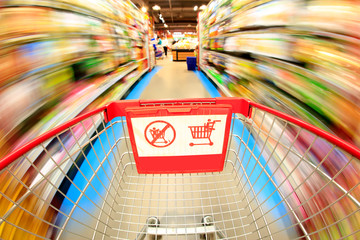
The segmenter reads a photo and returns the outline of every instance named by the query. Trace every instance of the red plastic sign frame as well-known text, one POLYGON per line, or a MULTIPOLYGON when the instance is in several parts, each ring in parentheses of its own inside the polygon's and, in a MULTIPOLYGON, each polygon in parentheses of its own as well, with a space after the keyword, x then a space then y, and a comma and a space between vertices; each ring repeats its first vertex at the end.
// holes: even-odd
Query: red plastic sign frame
MULTIPOLYGON (((232 106, 225 104, 217 105, 193 105, 181 106, 177 105, 173 106, 136 107, 126 109, 126 115, 129 134, 138 173, 143 174, 155 174, 178 173, 211 172, 219 172, 223 170, 228 145, 232 113, 232 106), (132 119, 139 118, 163 117, 176 116, 193 116, 196 115, 226 115, 224 138, 221 154, 189 155, 159 156, 140 156, 138 146, 135 139, 134 130, 132 119)), ((161 132, 158 131, 156 137, 160 138, 161 132)), ((172 128, 168 127, 166 130, 172 128)), ((182 134, 181 132, 175 134, 182 134)))

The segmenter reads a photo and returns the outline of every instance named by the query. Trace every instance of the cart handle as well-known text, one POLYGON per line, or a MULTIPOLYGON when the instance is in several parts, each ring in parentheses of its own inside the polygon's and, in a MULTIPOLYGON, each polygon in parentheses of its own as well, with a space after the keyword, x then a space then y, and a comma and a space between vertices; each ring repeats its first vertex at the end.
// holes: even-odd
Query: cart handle
POLYGON ((117 117, 126 115, 126 108, 137 107, 162 106, 166 107, 166 105, 173 106, 184 106, 184 112, 189 105, 213 105, 230 105, 232 108, 232 113, 238 113, 243 115, 249 117, 251 111, 250 107, 250 103, 249 99, 232 97, 230 98, 197 98, 181 99, 159 100, 129 100, 115 101, 108 104, 105 111, 106 121, 108 122, 117 117))
POLYGON ((82 121, 83 120, 103 111, 107 108, 105 106, 100 108, 99 108, 79 116, 60 125, 44 133, 25 144, 23 146, 16 149, 12 152, 5 156, 4 158, 0 159, 0 171, 1 171, 10 164, 18 158, 25 154, 32 149, 49 139, 53 137, 67 129, 72 126, 82 121))
POLYGON ((276 110, 260 104, 251 101, 250 105, 251 107, 255 107, 269 113, 286 120, 294 124, 303 128, 316 135, 321 137, 329 142, 342 149, 349 153, 353 156, 359 159, 360 159, 360 149, 356 146, 350 143, 349 143, 342 139, 325 131, 306 122, 276 110))
POLYGON ((211 104, 232 105, 232 113, 238 113, 243 115, 248 118, 251 117, 252 109, 253 107, 257 108, 286 120, 307 130, 325 139, 335 145, 346 151, 360 160, 360 149, 353 145, 323 130, 296 118, 281 112, 257 103, 255 103, 243 98, 198 98, 200 99, 192 98, 194 99, 174 100, 125 100, 112 102, 105 106, 79 116, 43 134, 10 153, 0 160, 0 171, 2 170, 14 161, 43 142, 53 137, 79 122, 91 116, 104 111, 105 119, 108 122, 116 117, 125 116, 126 112, 126 108, 133 107, 159 106, 174 105, 180 106, 183 105, 199 105, 204 104, 208 105, 211 104))

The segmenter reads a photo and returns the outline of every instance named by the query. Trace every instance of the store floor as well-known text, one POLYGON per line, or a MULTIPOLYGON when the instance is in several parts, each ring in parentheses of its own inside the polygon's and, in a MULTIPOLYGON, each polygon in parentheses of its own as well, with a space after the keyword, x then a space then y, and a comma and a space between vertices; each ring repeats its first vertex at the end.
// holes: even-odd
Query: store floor
POLYGON ((157 60, 156 64, 160 69, 151 79, 148 85, 144 90, 140 96, 141 99, 163 99, 186 98, 193 98, 210 97, 209 93, 201 82, 197 76, 196 72, 187 70, 187 66, 186 62, 173 62, 171 57, 169 54, 168 57, 161 60, 157 60))

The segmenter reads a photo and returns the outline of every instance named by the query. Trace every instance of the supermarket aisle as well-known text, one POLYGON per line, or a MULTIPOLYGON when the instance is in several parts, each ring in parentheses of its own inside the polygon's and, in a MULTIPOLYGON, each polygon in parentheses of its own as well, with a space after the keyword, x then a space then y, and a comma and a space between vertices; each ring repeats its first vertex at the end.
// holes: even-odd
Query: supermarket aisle
POLYGON ((160 66, 161 68, 152 78, 149 84, 142 93, 140 97, 142 99, 157 99, 180 98, 189 98, 210 97, 210 95, 201 82, 197 76, 195 72, 187 70, 186 62, 173 62, 170 56, 161 60, 157 60, 157 66, 160 66))

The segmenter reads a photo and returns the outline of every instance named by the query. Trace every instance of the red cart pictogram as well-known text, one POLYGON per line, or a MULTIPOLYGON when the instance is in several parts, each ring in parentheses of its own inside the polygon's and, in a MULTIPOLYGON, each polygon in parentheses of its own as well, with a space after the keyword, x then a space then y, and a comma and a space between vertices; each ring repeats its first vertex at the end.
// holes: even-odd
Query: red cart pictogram
POLYGON ((168 143, 168 142, 165 138, 165 132, 167 128, 161 130, 157 128, 153 127, 153 128, 149 130, 150 134, 152 135, 153 139, 152 143, 155 142, 168 143))
POLYGON ((192 142, 188 145, 192 146, 197 145, 208 145, 212 146, 214 144, 211 140, 210 138, 213 130, 215 130, 214 126, 216 122, 222 122, 219 120, 210 121, 212 120, 210 119, 209 118, 207 123, 204 123, 204 126, 189 126, 192 136, 193 139, 208 139, 209 142, 201 143, 194 143, 192 142))
POLYGON ((176 132, 173 126, 169 123, 164 121, 158 120, 153 122, 149 123, 144 132, 145 138, 149 144, 155 147, 160 147, 158 148, 166 147, 170 145, 174 142, 176 136, 176 132))

